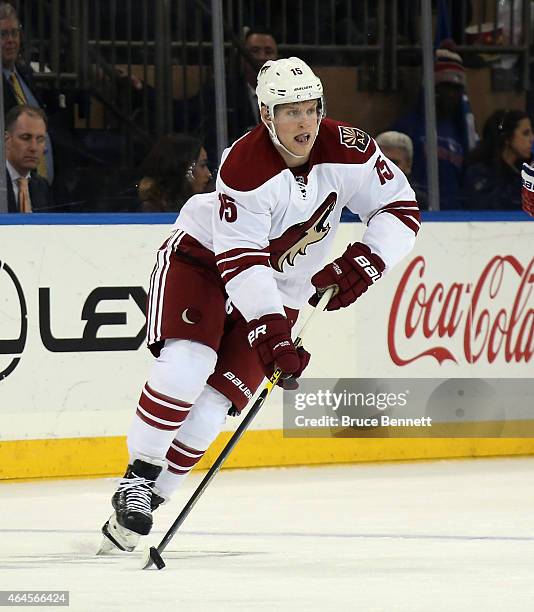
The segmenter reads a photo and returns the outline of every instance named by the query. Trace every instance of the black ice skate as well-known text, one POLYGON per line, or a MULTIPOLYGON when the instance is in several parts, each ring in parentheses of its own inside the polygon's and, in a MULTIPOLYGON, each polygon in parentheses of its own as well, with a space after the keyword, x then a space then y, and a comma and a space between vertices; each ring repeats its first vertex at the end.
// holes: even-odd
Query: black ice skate
POLYGON ((155 490, 154 489, 152 493, 151 504, 151 509, 153 513, 160 505, 167 503, 168 499, 155 490))
POLYGON ((130 552, 134 550, 139 541, 141 535, 148 535, 153 525, 152 513, 160 504, 165 502, 165 498, 153 491, 155 481, 165 465, 164 461, 151 459, 147 461, 137 458, 128 468, 115 493, 112 498, 112 502, 115 512, 102 528, 104 539, 100 549, 97 554, 108 552, 114 547, 130 552))

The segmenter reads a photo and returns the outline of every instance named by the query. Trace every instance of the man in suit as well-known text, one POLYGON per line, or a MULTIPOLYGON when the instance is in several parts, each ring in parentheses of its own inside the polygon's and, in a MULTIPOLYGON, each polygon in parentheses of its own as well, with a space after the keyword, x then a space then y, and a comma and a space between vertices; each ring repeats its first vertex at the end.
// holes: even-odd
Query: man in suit
MULTIPOLYGON (((37 92, 31 67, 23 63, 19 59, 22 35, 22 28, 16 11, 12 5, 6 2, 0 2, 0 35, 2 58, 4 103, 4 113, 8 112, 17 105, 28 105, 44 109, 45 104, 37 92)), ((40 161, 38 169, 39 174, 52 185, 54 170, 52 144, 48 132, 46 135, 45 152, 40 161)))
POLYGON ((16 105, 8 112, 5 121, 6 182, 7 188, 8 212, 28 213, 49 210, 53 207, 49 183, 36 172, 39 163, 44 155, 46 139, 47 125, 46 114, 39 108, 26 105, 16 105))

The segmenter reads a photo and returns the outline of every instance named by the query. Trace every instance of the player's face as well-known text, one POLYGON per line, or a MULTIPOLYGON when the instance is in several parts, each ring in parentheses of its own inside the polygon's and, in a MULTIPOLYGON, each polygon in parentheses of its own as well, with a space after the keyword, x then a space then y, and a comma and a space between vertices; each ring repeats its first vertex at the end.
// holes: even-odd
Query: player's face
POLYGON ((12 127, 10 131, 6 132, 5 144, 6 146, 6 158, 21 175, 25 175, 30 171, 36 169, 39 161, 44 154, 46 133, 45 123, 41 118, 33 117, 23 113, 18 119, 12 127))
POLYGON ((205 191, 211 178, 211 173, 208 166, 208 159, 206 150, 202 147, 198 158, 193 169, 193 174, 192 189, 194 193, 201 193, 205 191))
POLYGON ((0 34, 2 58, 2 63, 5 68, 12 68, 18 56, 20 48, 20 32, 18 20, 13 19, 2 19, 0 22, 0 34))
POLYGON ((530 160, 533 141, 534 137, 530 119, 526 118, 520 120, 514 132, 509 144, 510 147, 519 160, 530 160))
POLYGON ((318 114, 318 100, 311 100, 303 102, 284 104, 275 107, 274 125, 279 140, 289 151, 295 155, 307 157, 299 162, 304 163, 309 155, 313 146, 316 134, 319 119, 318 114))

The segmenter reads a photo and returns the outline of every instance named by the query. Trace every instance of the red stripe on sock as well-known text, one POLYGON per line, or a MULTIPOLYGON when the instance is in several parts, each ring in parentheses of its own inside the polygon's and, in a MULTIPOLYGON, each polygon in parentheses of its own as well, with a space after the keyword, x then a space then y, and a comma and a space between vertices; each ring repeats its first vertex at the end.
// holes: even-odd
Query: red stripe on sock
POLYGON ((168 466, 168 470, 173 473, 180 474, 187 474, 198 462, 206 452, 193 449, 187 448, 175 440, 167 452, 166 458, 169 463, 168 466))
POLYGON ((142 391, 138 406, 145 412, 141 412, 146 423, 146 418, 154 417, 156 424, 158 418, 166 422, 164 423, 159 423, 158 428, 170 429, 179 427, 188 415, 191 404, 178 400, 161 396, 161 395, 153 390, 146 384, 142 391))
POLYGON ((157 422, 151 419, 147 416, 142 413, 137 408, 136 414, 139 418, 149 425, 157 429, 164 430, 168 431, 177 429, 178 425, 168 425, 157 422))

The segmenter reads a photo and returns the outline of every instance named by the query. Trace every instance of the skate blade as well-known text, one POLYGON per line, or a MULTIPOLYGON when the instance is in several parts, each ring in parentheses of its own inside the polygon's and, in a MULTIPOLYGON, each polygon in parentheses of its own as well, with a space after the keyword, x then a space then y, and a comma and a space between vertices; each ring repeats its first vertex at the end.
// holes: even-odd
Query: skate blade
POLYGON ((116 520, 115 515, 112 515, 108 521, 103 525, 102 530, 103 537, 101 545, 96 554, 101 555, 108 554, 117 550, 127 552, 132 552, 136 547, 140 539, 140 535, 121 526, 116 520))
POLYGON ((121 549, 116 546, 107 536, 103 536, 100 546, 96 553, 97 556, 110 554, 116 551, 121 549))

